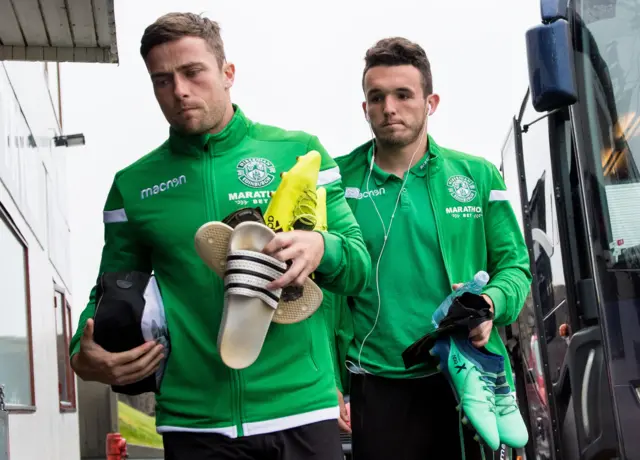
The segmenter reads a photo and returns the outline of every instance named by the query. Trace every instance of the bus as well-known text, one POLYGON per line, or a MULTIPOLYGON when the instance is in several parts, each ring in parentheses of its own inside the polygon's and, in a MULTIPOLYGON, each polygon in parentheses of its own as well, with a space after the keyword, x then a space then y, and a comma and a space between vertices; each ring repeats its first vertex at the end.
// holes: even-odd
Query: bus
POLYGON ((502 150, 501 171, 528 247, 533 277, 530 293, 516 322, 503 332, 514 365, 518 400, 531 437, 522 455, 528 459, 640 459, 640 210, 640 120, 640 0, 541 0, 541 23, 526 32, 529 81, 519 110, 512 119, 502 150))

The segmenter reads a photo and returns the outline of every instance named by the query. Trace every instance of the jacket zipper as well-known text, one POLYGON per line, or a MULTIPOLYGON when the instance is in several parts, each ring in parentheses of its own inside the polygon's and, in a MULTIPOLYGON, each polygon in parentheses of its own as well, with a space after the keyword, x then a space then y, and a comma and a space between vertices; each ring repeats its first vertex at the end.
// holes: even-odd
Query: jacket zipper
MULTIPOLYGON (((432 181, 433 175, 431 172, 431 163, 429 167, 428 191, 431 203, 435 221, 436 225, 436 229, 441 253, 444 263, 448 281, 451 287, 452 283, 450 276, 449 264, 444 249, 438 210, 437 209, 436 202, 434 199, 434 195, 432 191, 433 187, 433 183, 432 181)), ((430 159, 430 164, 432 161, 430 159)))
POLYGON ((237 430, 237 436, 240 437, 244 436, 244 431, 242 422, 241 405, 241 377, 239 371, 231 369, 230 370, 232 377, 232 389, 235 393, 234 404, 234 422, 236 426, 237 430))
MULTIPOLYGON (((204 155, 205 169, 205 174, 203 175, 205 182, 204 186, 206 199, 207 219, 209 221, 216 220, 216 205, 214 185, 215 171, 215 162, 208 144, 204 155)), ((229 369, 231 380, 231 387, 232 423, 236 428, 238 436, 243 436, 243 431, 241 411, 241 393, 240 376, 238 371, 233 369, 229 369)))
POLYGON ((103 276, 102 274, 100 277, 100 284, 102 295, 101 293, 100 297, 97 302, 94 311, 93 318, 95 319, 102 300, 104 295, 103 276))

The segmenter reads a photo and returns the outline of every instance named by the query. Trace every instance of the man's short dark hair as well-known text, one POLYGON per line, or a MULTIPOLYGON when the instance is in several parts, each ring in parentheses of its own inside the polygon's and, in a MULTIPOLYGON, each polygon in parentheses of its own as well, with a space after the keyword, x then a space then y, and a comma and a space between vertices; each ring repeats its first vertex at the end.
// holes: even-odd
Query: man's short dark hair
POLYGON ((191 13, 169 13, 162 16, 146 28, 141 40, 140 54, 145 61, 151 49, 156 46, 190 36, 204 39, 216 56, 218 64, 221 69, 225 59, 224 45, 220 33, 220 28, 218 23, 207 18, 191 13))
POLYGON ((389 66, 410 65, 416 67, 420 72, 422 77, 423 89, 425 97, 433 93, 433 84, 430 63, 423 48, 418 44, 401 37, 392 37, 380 40, 373 46, 367 50, 365 57, 365 68, 363 72, 362 83, 364 89, 364 78, 368 70, 377 66, 389 66))

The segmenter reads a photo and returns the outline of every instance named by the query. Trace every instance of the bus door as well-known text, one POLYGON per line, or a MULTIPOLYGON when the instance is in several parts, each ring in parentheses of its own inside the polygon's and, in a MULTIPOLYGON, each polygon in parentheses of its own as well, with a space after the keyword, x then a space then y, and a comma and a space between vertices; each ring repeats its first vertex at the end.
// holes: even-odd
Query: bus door
POLYGON ((585 376, 579 382, 580 404, 575 403, 577 432, 581 458, 589 459, 613 444, 618 448, 611 454, 626 459, 640 459, 640 148, 640 0, 575 0, 570 3, 571 11, 570 19, 576 46, 576 76, 579 100, 571 109, 587 226, 588 253, 593 269, 594 300, 599 328, 590 339, 585 332, 584 342, 602 340, 601 352, 587 347, 576 374, 585 376), (611 398, 613 416, 609 419, 603 405, 603 398, 611 398), (603 380, 590 379, 588 374, 596 371, 601 366, 606 376, 603 380), (596 358, 600 355, 604 356, 601 364, 596 358))
MULTIPOLYGON (((553 144, 550 134, 549 121, 532 108, 528 92, 523 102, 523 109, 516 120, 503 150, 503 173, 513 207, 527 241, 533 278, 531 289, 516 323, 512 327, 512 332, 517 340, 521 379, 524 378, 524 394, 518 395, 528 419, 531 437, 527 455, 537 459, 558 459, 561 444, 557 397, 553 388, 564 388, 563 383, 566 379, 565 358, 572 325, 570 304, 567 299, 567 277, 565 273, 565 250, 561 244, 556 193, 558 186, 552 172, 553 144)), ((570 266, 567 271, 572 279, 570 266)))

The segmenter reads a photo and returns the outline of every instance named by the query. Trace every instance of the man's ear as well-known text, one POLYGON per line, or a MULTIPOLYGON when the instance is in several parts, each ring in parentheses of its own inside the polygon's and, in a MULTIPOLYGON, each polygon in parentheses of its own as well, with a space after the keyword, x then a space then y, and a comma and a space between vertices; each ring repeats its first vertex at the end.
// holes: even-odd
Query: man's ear
POLYGON ((223 69, 224 79, 224 83, 225 89, 229 89, 233 86, 235 78, 235 65, 232 63, 225 63, 223 69))
POLYGON ((367 109, 367 105, 366 101, 363 101, 362 103, 362 107, 366 121, 369 122, 370 120, 367 109))
POLYGON ((440 97, 437 93, 432 93, 427 99, 427 103, 429 108, 427 114, 430 115, 434 114, 437 109, 438 106, 440 101, 440 97))

